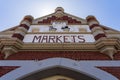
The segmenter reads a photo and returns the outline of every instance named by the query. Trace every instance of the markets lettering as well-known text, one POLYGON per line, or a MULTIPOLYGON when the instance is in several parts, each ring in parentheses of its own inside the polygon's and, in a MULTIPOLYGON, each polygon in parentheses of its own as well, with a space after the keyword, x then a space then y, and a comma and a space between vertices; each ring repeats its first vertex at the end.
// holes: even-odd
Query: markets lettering
POLYGON ((33 38, 32 43, 85 43, 86 40, 85 39, 83 35, 35 35, 33 38))

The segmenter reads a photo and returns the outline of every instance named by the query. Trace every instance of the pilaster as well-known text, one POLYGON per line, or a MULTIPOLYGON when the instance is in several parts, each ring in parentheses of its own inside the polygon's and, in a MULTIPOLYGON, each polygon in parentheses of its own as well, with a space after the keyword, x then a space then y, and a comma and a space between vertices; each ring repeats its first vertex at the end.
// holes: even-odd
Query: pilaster
POLYGON ((97 40, 102 38, 106 38, 106 35, 104 31, 97 20, 94 16, 88 16, 86 19, 90 28, 90 30, 91 30, 93 35, 96 41, 97 40))
POLYGON ((32 23, 33 19, 33 17, 29 15, 25 16, 24 18, 21 22, 17 29, 16 29, 14 34, 11 36, 19 39, 22 41, 29 28, 29 27, 32 23))
POLYGON ((119 48, 118 45, 119 44, 117 39, 114 39, 110 38, 112 39, 107 38, 107 37, 104 30, 99 23, 97 19, 93 16, 88 16, 86 19, 90 28, 91 31, 96 41, 96 46, 98 49, 98 51, 99 49, 101 53, 105 54, 111 58, 112 59, 114 59, 114 54, 117 53, 117 49, 119 48))

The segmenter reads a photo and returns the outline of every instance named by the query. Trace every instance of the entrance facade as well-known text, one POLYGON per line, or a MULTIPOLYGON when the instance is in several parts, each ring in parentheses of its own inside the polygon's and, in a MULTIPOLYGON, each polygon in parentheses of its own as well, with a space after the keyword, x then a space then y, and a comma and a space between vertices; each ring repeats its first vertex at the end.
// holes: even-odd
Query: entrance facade
POLYGON ((16 26, 1 32, 0 33, 0 80, 119 80, 120 78, 120 31, 112 29, 108 27, 101 25, 99 21, 94 17, 96 16, 87 16, 86 19, 81 18, 65 12, 63 8, 58 6, 55 10, 55 12, 45 16, 38 18, 35 19, 30 15, 25 16, 18 26, 16 26))

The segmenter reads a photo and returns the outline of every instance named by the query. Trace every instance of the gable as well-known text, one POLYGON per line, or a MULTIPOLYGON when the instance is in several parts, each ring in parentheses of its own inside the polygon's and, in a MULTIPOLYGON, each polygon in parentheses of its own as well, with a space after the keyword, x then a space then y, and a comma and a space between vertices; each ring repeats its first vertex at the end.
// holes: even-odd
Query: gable
POLYGON ((52 21, 67 21, 68 24, 87 24, 87 21, 85 19, 79 18, 75 16, 64 12, 63 8, 59 7, 57 8, 56 8, 55 12, 46 16, 41 17, 34 20, 33 23, 34 24, 51 24, 52 21))

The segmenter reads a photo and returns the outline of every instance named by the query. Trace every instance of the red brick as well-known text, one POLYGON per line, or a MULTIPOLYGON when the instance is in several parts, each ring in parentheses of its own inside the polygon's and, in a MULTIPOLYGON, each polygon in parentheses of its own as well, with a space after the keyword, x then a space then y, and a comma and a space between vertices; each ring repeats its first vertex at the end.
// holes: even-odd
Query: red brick
POLYGON ((119 52, 115 54, 114 57, 115 60, 120 60, 120 52, 119 52))
POLYGON ((40 51, 42 52, 38 51, 22 51, 20 52, 19 52, 8 57, 7 60, 35 60, 36 59, 41 60, 49 58, 53 58, 57 57, 68 58, 76 60, 109 60, 111 59, 107 56, 99 52, 93 52, 81 51, 83 52, 79 51, 40 51))
POLYGON ((96 67, 103 70, 113 75, 119 79, 120 79, 120 67, 106 67, 102 66, 104 67, 96 67))
POLYGON ((4 58, 4 54, 0 53, 0 60, 3 60, 4 58))
POLYGON ((19 68, 19 66, 0 66, 0 77, 11 71, 17 69, 15 68, 19 68))

